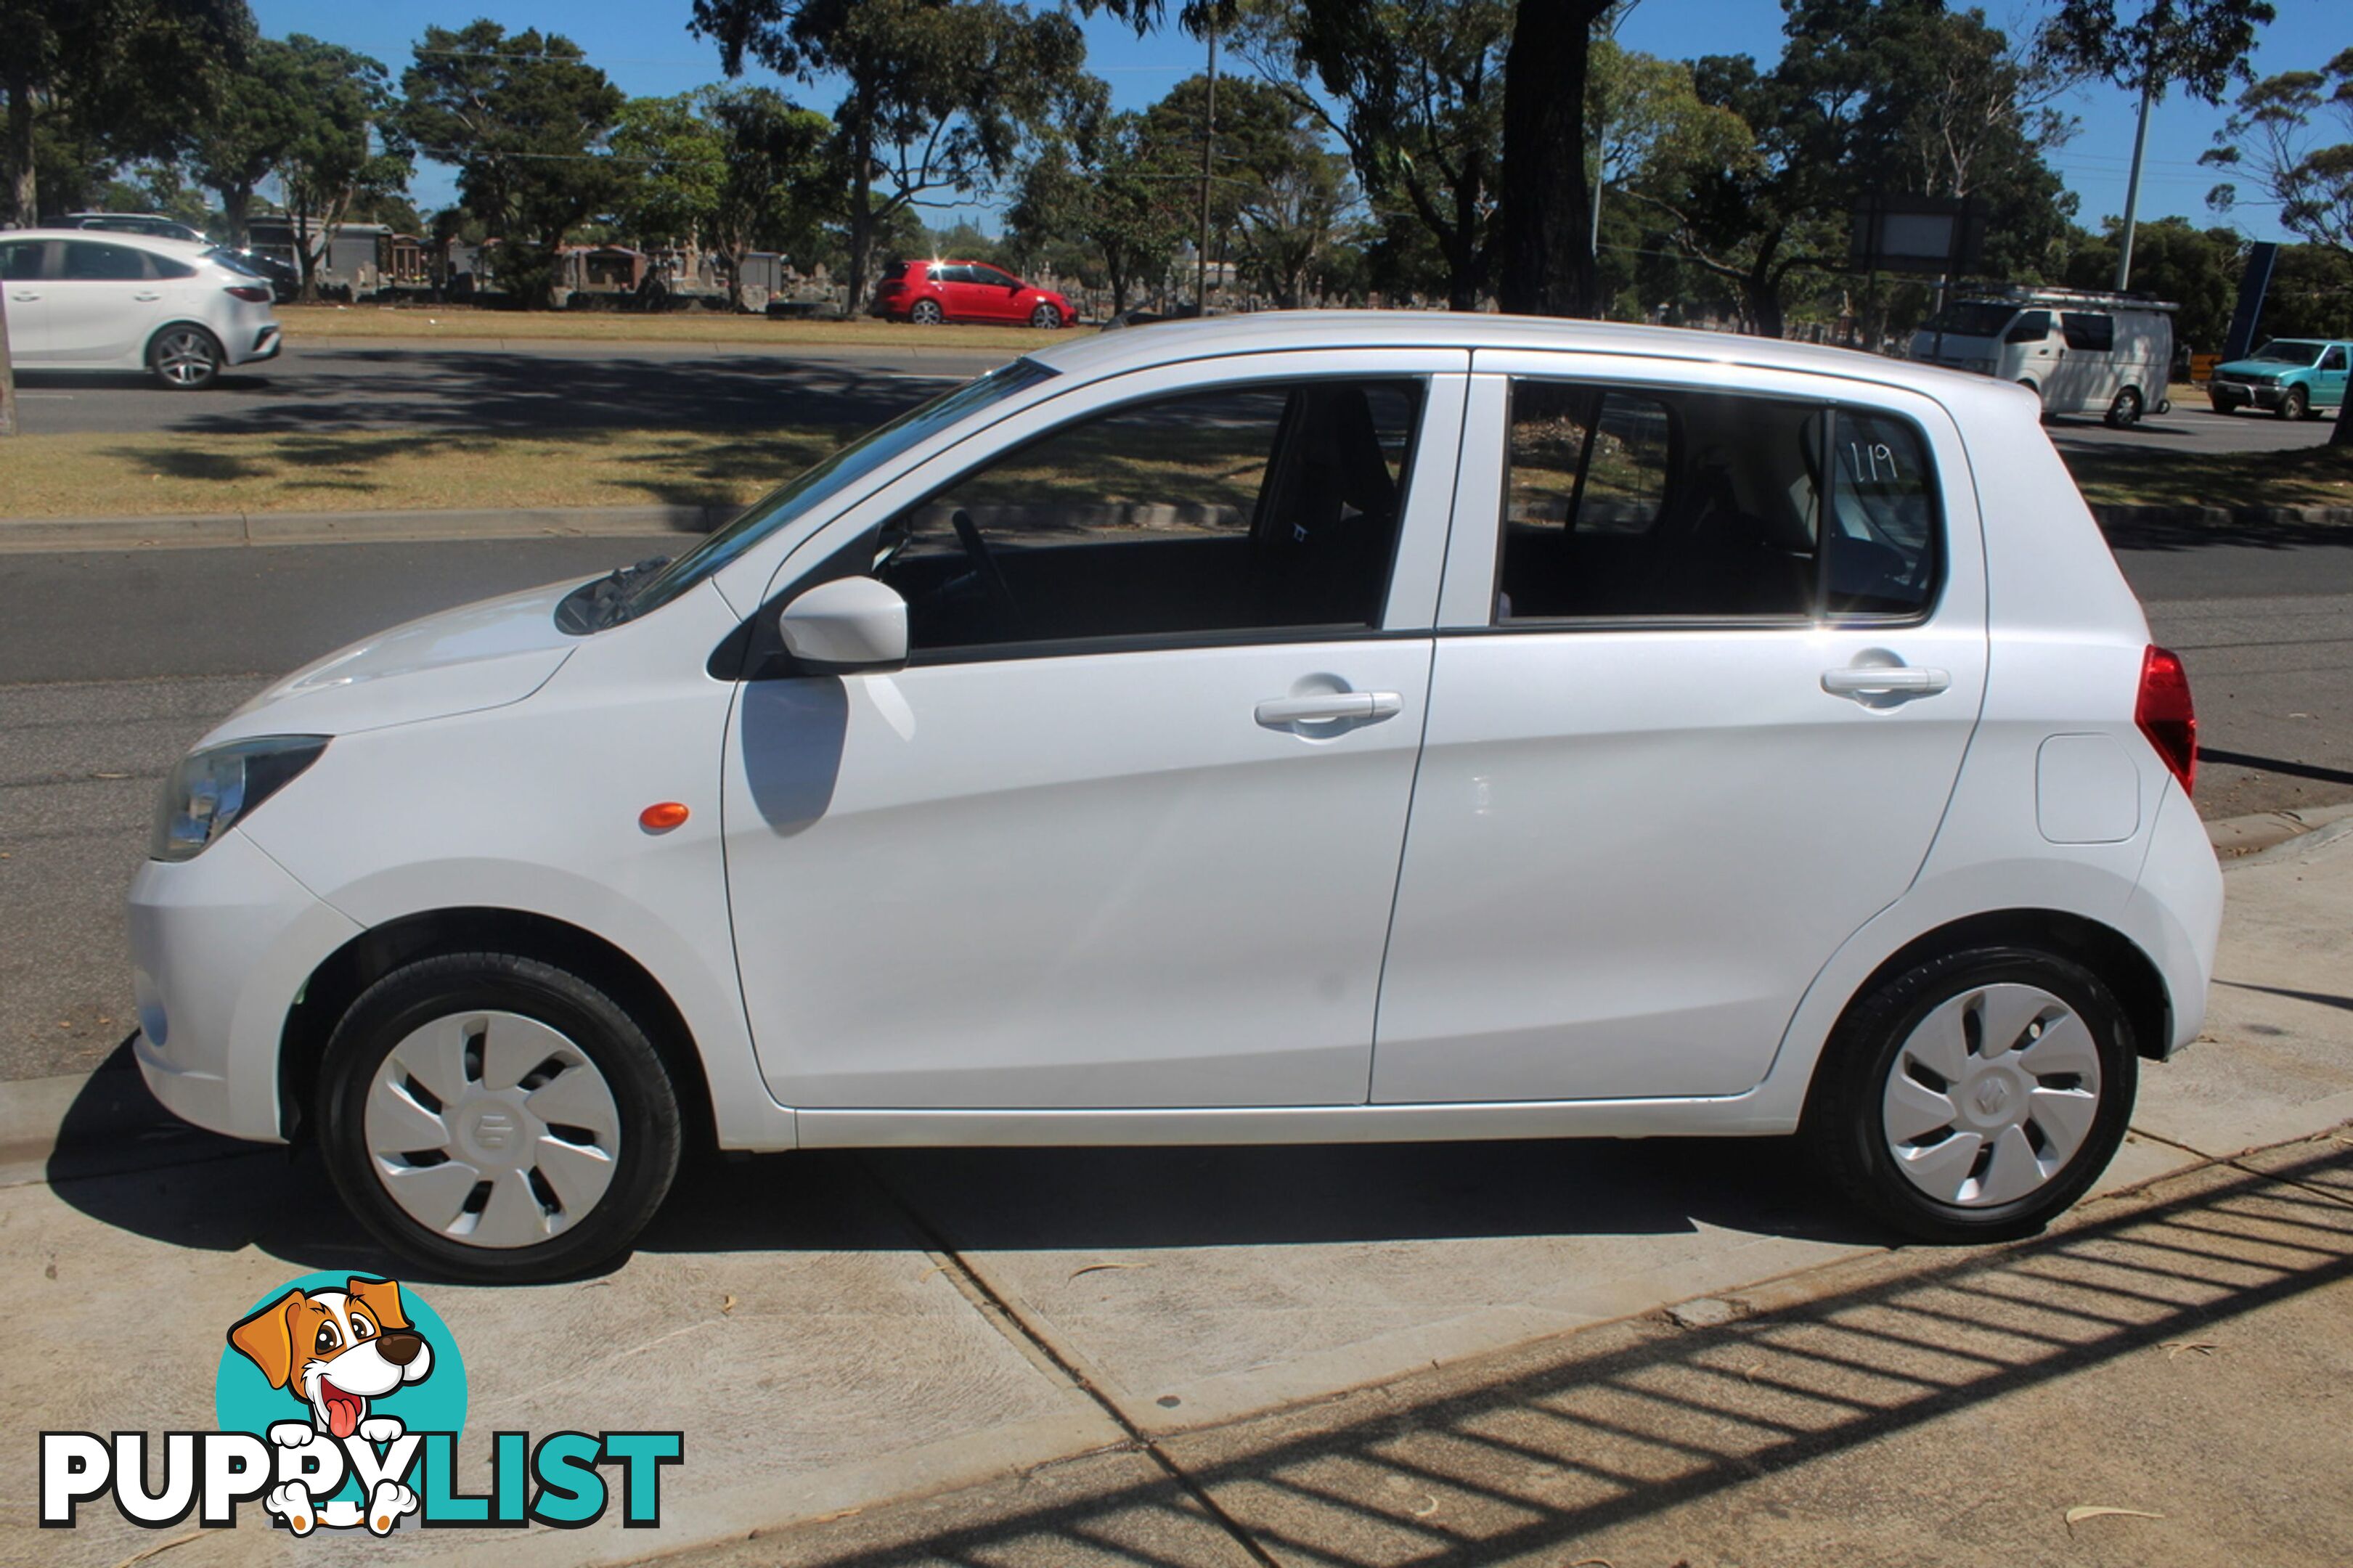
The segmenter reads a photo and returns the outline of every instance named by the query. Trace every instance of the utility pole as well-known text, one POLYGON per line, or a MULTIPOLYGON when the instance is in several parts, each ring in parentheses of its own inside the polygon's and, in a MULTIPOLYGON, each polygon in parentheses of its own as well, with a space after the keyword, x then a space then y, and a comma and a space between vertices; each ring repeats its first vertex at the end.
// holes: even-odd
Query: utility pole
POLYGON ((1213 24, 1208 35, 1207 89, 1201 178, 1200 223, 1197 260, 1197 315, 1206 318, 1208 310, 1208 251, 1211 231, 1211 204, 1219 34, 1213 24))
POLYGON ((2131 163, 2122 230, 2116 289, 2119 294, 2128 290, 2137 225, 2137 213, 2151 111, 2158 87, 2154 49, 2145 71, 2135 146, 2131 163))

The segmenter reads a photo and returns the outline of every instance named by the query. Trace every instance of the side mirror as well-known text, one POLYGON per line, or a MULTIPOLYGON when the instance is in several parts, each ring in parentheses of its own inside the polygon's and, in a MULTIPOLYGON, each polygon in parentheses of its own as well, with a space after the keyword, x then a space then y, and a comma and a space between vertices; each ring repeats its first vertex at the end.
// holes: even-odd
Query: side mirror
POLYGON ((779 627, 786 648, 799 664, 816 673, 841 674, 900 668, 908 657, 907 605, 891 587, 871 577, 852 576, 820 583, 796 596, 779 612, 779 627))

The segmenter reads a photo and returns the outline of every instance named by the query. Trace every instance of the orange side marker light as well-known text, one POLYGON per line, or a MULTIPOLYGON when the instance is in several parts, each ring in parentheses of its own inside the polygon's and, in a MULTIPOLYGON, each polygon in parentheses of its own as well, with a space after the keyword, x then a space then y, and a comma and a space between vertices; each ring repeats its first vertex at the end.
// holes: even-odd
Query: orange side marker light
POLYGON ((690 808, 682 803, 669 801, 648 805, 640 814, 638 820, 642 829, 651 833, 668 832, 685 823, 690 816, 690 808))

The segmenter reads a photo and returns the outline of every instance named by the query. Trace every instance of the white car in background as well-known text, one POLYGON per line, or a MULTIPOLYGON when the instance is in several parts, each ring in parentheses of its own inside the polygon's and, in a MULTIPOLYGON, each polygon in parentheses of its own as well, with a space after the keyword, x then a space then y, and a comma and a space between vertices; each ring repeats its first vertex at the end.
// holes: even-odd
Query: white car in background
POLYGON ((129 905, 142 1070, 161 1101, 193 1122, 248 1140, 313 1140, 347 1203, 395 1250, 455 1276, 523 1280, 589 1269, 627 1246, 661 1203, 684 1147, 1244 1142, 1802 1132, 1837 1187, 1893 1229, 1949 1242, 2029 1232, 2085 1192, 2124 1138, 2138 1070, 2198 1037, 2221 918, 2221 874, 2191 801, 2196 726, 2179 660, 2161 649, 2045 432, 2017 386, 1840 351, 1695 331, 1465 314, 1276 312, 1117 331, 1036 351, 850 443, 677 559, 480 603, 388 631, 286 678, 225 721, 170 775, 129 905))
POLYGON ((169 389, 197 390, 213 384, 223 368, 273 359, 282 345, 269 283, 244 263, 202 244, 89 229, 0 231, 0 279, 13 363, 21 371, 146 369, 169 389))

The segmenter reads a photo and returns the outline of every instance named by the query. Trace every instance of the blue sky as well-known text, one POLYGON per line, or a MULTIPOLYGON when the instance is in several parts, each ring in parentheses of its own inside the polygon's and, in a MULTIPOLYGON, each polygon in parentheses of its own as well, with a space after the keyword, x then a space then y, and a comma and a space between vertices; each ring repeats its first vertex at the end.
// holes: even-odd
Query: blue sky
MULTIPOLYGON (((568 35, 624 90, 635 96, 683 92, 720 78, 716 50, 686 32, 691 0, 425 0, 359 7, 317 0, 249 0, 261 27, 274 37, 302 31, 385 60, 397 75, 427 25, 457 27, 485 15, 514 31, 533 26, 568 35)), ((1674 58, 1706 53, 1750 53, 1767 62, 1780 53, 1782 12, 1774 0, 1640 0, 1619 35, 1627 47, 1674 58)), ((2081 120, 2081 131, 2052 160, 2082 202, 2077 219, 2089 226, 2122 210, 2134 129, 2136 101, 2120 90, 2101 87, 2081 92, 2066 107, 2081 120)), ((2203 201, 2216 176, 2196 163, 2226 113, 2176 94, 2160 105, 2153 120, 2141 210, 2144 218, 2179 213, 2202 226, 2212 221, 2203 201)), ((1141 107, 1202 66, 1202 45, 1171 30, 1139 38, 1125 26, 1100 18, 1086 23, 1090 68, 1104 78, 1121 107, 1141 107)), ((2258 75, 2317 67, 2353 40, 2344 0, 2274 0, 2280 16, 2261 36, 2253 61, 2258 75)), ((453 198, 447 170, 422 168, 413 192, 427 211, 453 198)), ((1989 18, 2016 32, 2040 16, 2044 7, 2029 0, 1988 5, 1989 18)), ((2234 222, 2254 238, 2284 238, 2266 208, 2241 203, 2234 222)), ((791 83, 786 89, 815 109, 829 109, 838 93, 824 84, 791 83)))

